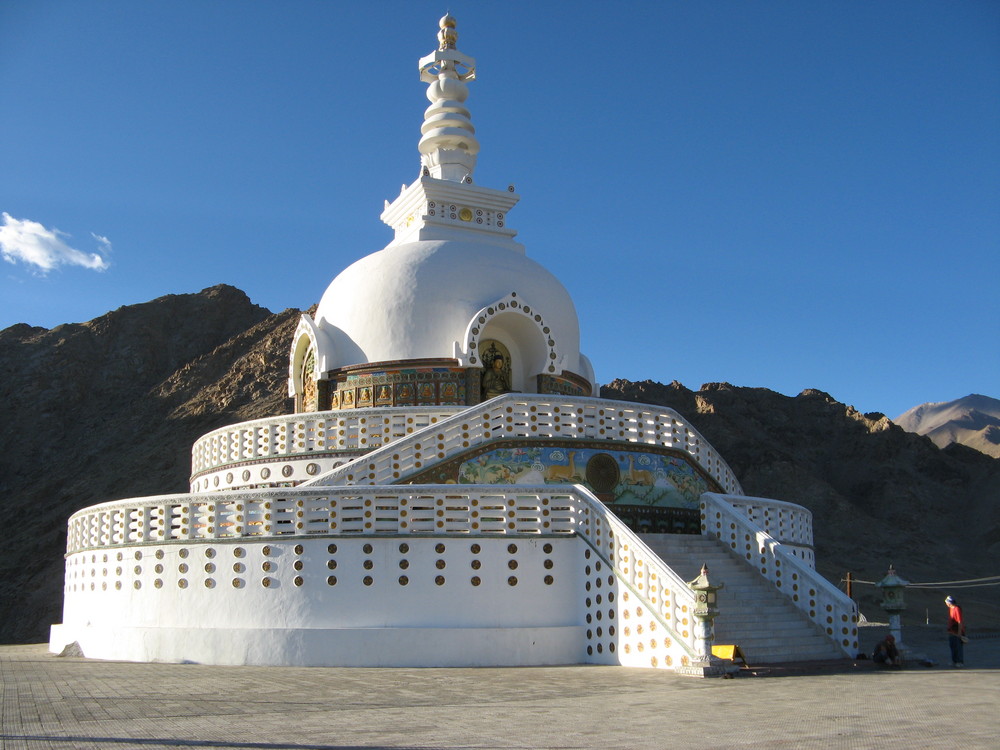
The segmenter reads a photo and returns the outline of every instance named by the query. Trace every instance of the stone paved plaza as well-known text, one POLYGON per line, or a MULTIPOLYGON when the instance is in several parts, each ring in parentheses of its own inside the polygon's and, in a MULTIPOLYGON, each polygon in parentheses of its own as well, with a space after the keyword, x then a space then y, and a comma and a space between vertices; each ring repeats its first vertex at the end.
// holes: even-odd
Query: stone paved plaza
MULTIPOLYGON (((699 680, 656 670, 585 666, 490 669, 356 669, 231 667, 103 662, 49 655, 43 645, 0 647, 0 749, 7 750, 54 748, 201 748, 345 750, 357 748, 666 748, 670 747, 751 748, 998 748, 1000 741, 1000 637, 976 638, 967 649, 968 668, 910 666, 900 671, 878 669, 865 662, 763 669, 731 679, 699 680)), ((909 645, 921 648, 934 660, 947 660, 943 635, 935 631, 907 633, 909 645)), ((865 640, 873 641, 880 631, 869 627, 865 640)))

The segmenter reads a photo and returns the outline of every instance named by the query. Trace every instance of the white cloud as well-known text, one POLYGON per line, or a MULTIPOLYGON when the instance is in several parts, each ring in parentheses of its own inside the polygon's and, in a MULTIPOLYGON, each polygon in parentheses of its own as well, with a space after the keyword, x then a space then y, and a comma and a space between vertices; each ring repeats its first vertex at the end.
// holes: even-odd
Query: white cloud
POLYGON ((17 219, 4 212, 0 226, 0 253, 5 261, 13 264, 24 263, 35 268, 44 274, 62 265, 73 265, 100 271, 106 270, 110 265, 105 255, 111 252, 111 243, 107 238, 95 234, 91 235, 100 245, 104 254, 96 253, 88 254, 72 247, 66 241, 70 236, 55 228, 49 229, 34 221, 17 219))

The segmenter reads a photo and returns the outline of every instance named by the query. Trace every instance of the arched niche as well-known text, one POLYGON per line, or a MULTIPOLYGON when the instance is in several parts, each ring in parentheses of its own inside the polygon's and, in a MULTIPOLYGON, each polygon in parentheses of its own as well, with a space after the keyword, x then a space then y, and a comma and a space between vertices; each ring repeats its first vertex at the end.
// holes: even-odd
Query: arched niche
POLYGON ((497 341, 507 349, 510 381, 512 390, 520 392, 537 392, 537 376, 546 366, 549 348, 541 331, 527 317, 508 313, 494 316, 483 326, 481 337, 478 344, 483 368, 487 370, 491 365, 483 346, 489 347, 489 342, 497 341))
POLYGON ((317 330, 309 315, 303 315, 293 336, 289 354, 289 362, 288 395, 294 398, 296 412, 318 411, 326 408, 323 397, 321 356, 317 330))
POLYGON ((486 369, 491 364, 484 359, 484 347, 488 347, 490 341, 500 342, 508 351, 510 360, 510 380, 512 390, 523 392, 538 392, 538 375, 557 375, 562 369, 564 362, 553 333, 540 313, 522 300, 514 292, 506 297, 480 310, 470 322, 467 329, 464 352, 456 351, 457 358, 463 365, 486 369))

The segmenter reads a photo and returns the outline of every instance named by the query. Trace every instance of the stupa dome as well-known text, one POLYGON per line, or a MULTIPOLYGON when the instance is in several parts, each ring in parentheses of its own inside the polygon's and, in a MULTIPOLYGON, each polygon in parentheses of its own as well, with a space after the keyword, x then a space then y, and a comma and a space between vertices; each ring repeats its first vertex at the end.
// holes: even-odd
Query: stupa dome
POLYGON ((571 297, 561 283, 541 265, 519 252, 517 243, 494 244, 473 239, 417 240, 391 245, 352 264, 335 278, 321 299, 316 316, 316 324, 332 345, 326 369, 376 362, 454 358, 469 366, 483 365, 469 339, 492 338, 504 341, 515 361, 526 365, 525 375, 569 370, 592 380, 588 363, 581 372, 578 319, 571 297), (476 336, 471 333, 477 326, 481 329, 476 336))

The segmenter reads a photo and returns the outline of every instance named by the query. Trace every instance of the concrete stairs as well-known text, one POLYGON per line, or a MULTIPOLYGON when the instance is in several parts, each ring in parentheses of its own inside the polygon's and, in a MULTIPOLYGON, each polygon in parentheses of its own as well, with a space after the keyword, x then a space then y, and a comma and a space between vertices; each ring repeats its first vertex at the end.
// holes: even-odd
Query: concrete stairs
POLYGON ((643 541, 673 570, 687 582, 696 578, 703 564, 708 564, 711 581, 725 583, 718 595, 719 615, 715 621, 716 644, 738 644, 751 666, 770 663, 838 659, 845 658, 843 651, 767 580, 717 540, 702 536, 673 534, 639 534, 643 541))

